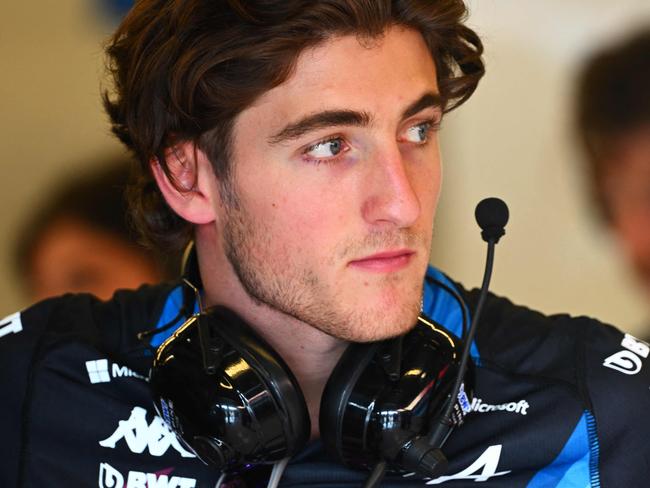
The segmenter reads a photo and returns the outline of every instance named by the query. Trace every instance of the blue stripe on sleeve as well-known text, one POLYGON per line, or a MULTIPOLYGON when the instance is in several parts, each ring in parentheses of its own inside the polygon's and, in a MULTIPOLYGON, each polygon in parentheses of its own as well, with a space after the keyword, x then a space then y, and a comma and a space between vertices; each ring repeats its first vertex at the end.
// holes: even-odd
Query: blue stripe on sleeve
POLYGON ((596 488, 600 485, 595 477, 596 484, 591 483, 594 479, 592 469, 593 443, 590 438, 588 419, 589 413, 585 412, 581 417, 567 442, 562 450, 553 462, 538 472, 528 484, 526 488, 596 488))

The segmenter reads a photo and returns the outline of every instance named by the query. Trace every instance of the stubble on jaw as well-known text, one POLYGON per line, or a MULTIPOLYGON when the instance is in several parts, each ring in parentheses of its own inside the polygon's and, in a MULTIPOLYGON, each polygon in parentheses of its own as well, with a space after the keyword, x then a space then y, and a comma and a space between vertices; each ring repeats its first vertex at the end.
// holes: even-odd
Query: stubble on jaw
MULTIPOLYGON (((383 339, 404 333, 414 325, 420 308, 423 285, 422 279, 414 281, 411 292, 406 295, 414 299, 400 305, 390 301, 392 296, 386 296, 384 307, 389 310, 397 305, 399 311, 393 313, 401 323, 385 324, 385 310, 368 310, 361 306, 353 306, 346 310, 336 305, 342 300, 344 290, 330 290, 313 269, 291 265, 291 255, 263 256, 263 250, 272 249, 273 232, 266 225, 256 221, 238 200, 236 205, 228 205, 223 230, 223 242, 225 254, 243 288, 256 305, 271 308, 307 324, 331 336, 348 341, 367 342, 383 339)), ((383 231, 370 234, 360 242, 348 244, 335 251, 327 264, 331 266, 350 257, 358 257, 378 249, 402 246, 417 247, 424 238, 408 231, 383 231)), ((399 286, 399 276, 388 275, 380 278, 386 284, 399 286)))

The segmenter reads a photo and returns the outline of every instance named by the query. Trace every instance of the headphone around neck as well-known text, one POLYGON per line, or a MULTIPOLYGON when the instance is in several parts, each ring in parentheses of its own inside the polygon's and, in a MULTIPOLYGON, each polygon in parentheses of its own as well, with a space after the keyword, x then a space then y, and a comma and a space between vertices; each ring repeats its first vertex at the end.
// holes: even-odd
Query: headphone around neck
MULTIPOLYGON (((412 471, 432 479, 445 473, 447 463, 441 449, 454 428, 462 424, 466 414, 470 412, 474 386, 474 368, 469 351, 487 295, 492 271, 495 245, 504 234, 509 215, 507 205, 499 198, 486 198, 476 206, 475 216, 488 245, 484 277, 470 327, 466 323, 466 303, 455 290, 431 277, 426 277, 459 303, 463 316, 463 342, 428 317, 421 315, 412 329, 403 336, 374 343, 351 343, 332 372, 322 395, 319 422, 321 438, 328 452, 347 466, 371 471, 364 487, 377 487, 387 468, 397 472, 412 471)), ((201 459, 226 474, 252 465, 275 463, 280 466, 304 447, 310 436, 310 420, 305 401, 297 381, 281 357, 238 316, 223 306, 194 314, 157 349, 150 376, 156 410, 182 441, 201 459)), ((200 304, 200 295, 192 283, 200 283, 200 277, 195 253, 190 246, 186 255, 186 282, 200 304)), ((276 486, 280 479, 274 470, 268 485, 276 486)))
MULTIPOLYGON (((293 374, 278 353, 235 313, 224 307, 214 307, 193 315, 157 349, 150 376, 156 410, 184 444, 206 463, 226 473, 239 471, 251 465, 275 463, 301 452, 309 439, 311 425, 305 399, 293 374)), ((470 407, 474 381, 473 366, 466 369, 460 393, 452 400, 451 391, 459 371, 462 342, 440 325, 422 315, 412 329, 404 336, 373 343, 351 343, 332 372, 322 395, 319 422, 321 439, 327 451, 346 466, 367 471, 380 466, 396 472, 415 472, 423 476, 436 477, 446 470, 446 460, 440 450, 453 428, 461 424, 470 407), (441 418, 449 406, 454 414, 447 419, 441 418)))

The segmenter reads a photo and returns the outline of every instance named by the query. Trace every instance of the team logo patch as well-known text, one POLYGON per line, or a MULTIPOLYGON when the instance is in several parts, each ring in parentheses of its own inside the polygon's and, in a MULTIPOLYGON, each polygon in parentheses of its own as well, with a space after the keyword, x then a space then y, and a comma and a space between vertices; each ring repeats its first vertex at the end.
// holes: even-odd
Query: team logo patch
POLYGON ((23 330, 21 318, 21 312, 17 312, 6 317, 0 321, 0 338, 11 333, 18 333, 23 330))
POLYGON ((125 366, 121 366, 115 363, 109 363, 107 359, 86 361, 85 365, 88 373, 89 379, 92 384, 101 383, 106 383, 110 382, 112 378, 135 377, 143 380, 147 380, 147 378, 133 371, 125 366))
POLYGON ((148 473, 137 471, 128 471, 128 473, 124 474, 107 463, 101 463, 99 469, 99 480, 98 484, 99 488, 195 488, 197 480, 178 476, 170 476, 172 469, 168 469, 155 473, 148 473))
POLYGON ((471 411, 471 405, 469 401, 469 399, 464 389, 464 384, 461 384, 461 387, 458 394, 458 402, 462 410, 463 414, 464 415, 465 415, 471 411))
MULTIPOLYGON (((456 480, 471 480, 475 482, 485 482, 495 477, 503 476, 509 474, 511 470, 499 471, 498 468, 502 449, 502 445, 490 445, 473 463, 466 468, 455 474, 442 476, 434 479, 425 478, 427 485, 436 485, 456 480)), ((405 478, 414 476, 414 473, 409 473, 402 476, 405 478)))
POLYGON ((603 366, 609 368, 627 375, 635 375, 639 373, 643 367, 643 363, 642 359, 647 359, 650 352, 650 347, 644 342, 637 339, 629 334, 625 334, 621 344, 624 349, 607 357, 603 362, 603 366))
POLYGON ((119 420, 117 429, 107 438, 99 442, 100 446, 113 449, 123 441, 132 453, 142 454, 146 451, 153 456, 159 457, 165 454, 170 447, 177 451, 183 458, 194 458, 195 455, 183 448, 176 436, 168 427, 161 417, 155 416, 151 423, 146 422, 147 411, 143 408, 135 406, 132 410, 128 420, 119 420))
POLYGON ((100 360, 89 361, 85 362, 88 373, 91 384, 110 382, 110 377, 108 369, 108 359, 102 359, 100 360))
POLYGON ((472 480, 475 482, 485 482, 492 478, 509 474, 511 470, 502 471, 498 471, 498 466, 502 449, 502 445, 492 445, 487 448, 472 464, 465 469, 455 474, 444 476, 428 481, 426 485, 434 485, 444 483, 448 481, 459 480, 472 480))
POLYGON ((493 405, 485 403, 480 398, 476 397, 472 400, 471 409, 473 412, 484 413, 488 412, 501 411, 514 413, 523 415, 523 416, 527 415, 528 408, 530 407, 529 403, 523 399, 516 402, 511 402, 493 405))

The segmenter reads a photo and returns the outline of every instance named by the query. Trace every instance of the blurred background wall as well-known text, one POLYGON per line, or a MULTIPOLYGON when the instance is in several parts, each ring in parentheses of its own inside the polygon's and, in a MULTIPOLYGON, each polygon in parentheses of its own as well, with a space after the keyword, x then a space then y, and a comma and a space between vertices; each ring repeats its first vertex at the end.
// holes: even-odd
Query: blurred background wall
MULTIPOLYGON (((486 47, 487 74, 473 98, 443 123, 443 153, 445 164, 445 183, 434 237, 433 262, 469 287, 481 284, 485 248, 473 219, 474 204, 484 196, 496 195, 506 199, 512 212, 506 235, 498 246, 492 290, 549 313, 565 311, 596 316, 640 335, 648 310, 610 236, 599 226, 589 202, 580 157, 571 136, 572 84, 582 59, 597 46, 650 19, 650 2, 643 0, 469 0, 470 23, 482 37, 486 47)), ((110 135, 99 97, 103 69, 102 42, 115 25, 97 0, 41 0, 37 4, 4 1, 0 23, 0 129, 2 166, 0 220, 0 317, 26 305, 14 281, 10 251, 16 229, 55 182, 88 169, 89 163, 123 151, 110 135)))
POLYGON ((0 236, 0 317, 27 304, 15 279, 11 252, 16 234, 22 223, 46 197, 50 188, 82 172, 94 170, 89 165, 96 161, 105 161, 122 150, 110 135, 99 97, 99 88, 103 67, 102 41, 113 28, 112 20, 99 1, 83 0, 41 0, 35 4, 1 0, 3 13, 0 17, 0 130, 2 176, 0 180, 0 236))
POLYGON ((643 327, 650 327, 647 313, 649 308, 610 235, 600 226, 586 193, 587 185, 579 153, 571 132, 574 80, 584 58, 601 45, 650 20, 650 3, 646 0, 543 0, 469 0, 470 23, 482 37, 486 50, 487 73, 473 98, 443 123, 443 144, 445 179, 432 260, 467 284, 480 285, 484 256, 484 246, 473 223, 473 207, 484 196, 497 195, 509 202, 511 217, 505 238, 498 244, 492 290, 548 313, 564 312, 593 315, 641 335, 643 327))

